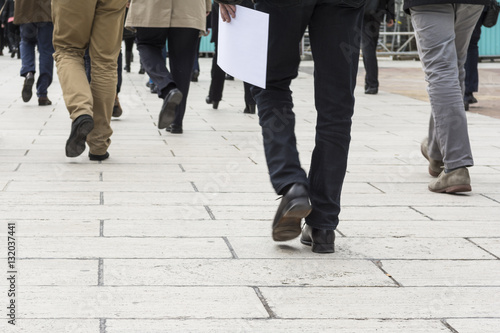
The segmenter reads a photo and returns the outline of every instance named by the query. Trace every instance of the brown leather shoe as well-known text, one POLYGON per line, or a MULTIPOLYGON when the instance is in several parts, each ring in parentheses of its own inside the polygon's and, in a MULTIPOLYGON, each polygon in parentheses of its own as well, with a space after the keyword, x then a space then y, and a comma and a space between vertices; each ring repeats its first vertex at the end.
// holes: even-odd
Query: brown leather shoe
POLYGON ((440 193, 448 193, 467 192, 471 191, 470 178, 468 170, 465 166, 454 170, 447 173, 443 170, 436 179, 431 182, 428 187, 430 191, 440 193))
POLYGON ((119 117, 121 116, 123 111, 122 110, 118 97, 118 95, 116 95, 112 114, 113 117, 119 117))
POLYGON ((424 157, 429 161, 429 165, 428 170, 429 174, 434 177, 438 177, 439 175, 442 171, 444 167, 444 165, 443 161, 437 160, 435 160, 429 157, 428 152, 428 138, 426 138, 421 144, 421 152, 424 157))
POLYGON ((38 101, 39 106, 45 106, 52 105, 52 102, 47 98, 49 97, 40 97, 39 96, 38 101))

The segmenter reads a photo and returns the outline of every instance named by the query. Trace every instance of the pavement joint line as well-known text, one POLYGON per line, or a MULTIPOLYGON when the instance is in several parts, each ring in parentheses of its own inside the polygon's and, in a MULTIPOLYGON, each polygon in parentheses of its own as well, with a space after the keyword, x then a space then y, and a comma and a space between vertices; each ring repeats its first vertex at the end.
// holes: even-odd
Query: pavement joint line
POLYGON ((41 129, 38 134, 38 136, 42 136, 41 135, 43 131, 43 129, 41 129))
POLYGON ((34 139, 33 140, 31 144, 34 144, 36 142, 36 138, 34 139))
POLYGON ((19 169, 22 163, 19 163, 15 169, 14 168, 14 172, 17 172, 19 169))
POLYGON ((13 180, 9 180, 6 184, 2 190, 2 192, 5 192, 7 188, 10 184, 12 181, 13 180))
POLYGON ((385 194, 385 192, 376 186, 369 182, 367 184, 372 187, 384 194, 385 194))
POLYGON ((104 286, 104 261, 102 258, 98 258, 98 286, 104 286))
POLYGON ((336 232, 340 235, 342 236, 340 237, 348 237, 338 229, 335 229, 336 232))
POLYGON ((383 265, 381 261, 382 260, 378 260, 372 259, 374 260, 369 260, 374 264, 388 277, 395 283, 397 287, 405 287, 400 283, 390 274, 385 270, 383 269, 383 265))
POLYGON ((434 221, 434 219, 422 212, 412 206, 408 206, 408 207, 421 215, 426 218, 430 220, 430 221, 434 221))
POLYGON ((105 222, 104 220, 100 220, 99 233, 99 237, 104 237, 104 222, 105 222))
POLYGON ((100 192, 100 201, 99 205, 104 205, 104 192, 100 192))
POLYGON ((103 180, 103 172, 100 172, 99 177, 99 181, 102 182, 103 180))
POLYGON ((254 161, 251 157, 248 157, 249 160, 256 165, 258 165, 258 163, 254 161))
POLYGON ((232 245, 226 236, 224 236, 222 237, 224 241, 228 247, 232 255, 233 259, 239 259, 238 255, 237 255, 235 250, 234 249, 232 245))
POLYGON ((213 126, 209 126, 211 127, 213 131, 217 131, 213 126))
POLYGON ((371 147, 367 145, 365 145, 365 147, 372 150, 376 152, 378 152, 376 149, 371 147))
POLYGON ((234 147, 239 151, 241 151, 241 149, 237 147, 239 146, 235 145, 231 145, 234 147))
POLYGON ((99 325, 100 333, 106 333, 106 318, 99 318, 99 325))
POLYGON ((173 150, 171 149, 170 151, 173 157, 177 157, 176 156, 173 150))
POLYGON ((440 319, 441 323, 453 333, 460 333, 450 325, 446 320, 447 319, 440 319))
MULTIPOLYGON (((500 257, 496 255, 479 245, 473 241, 468 237, 463 238, 468 241, 477 247, 482 250, 499 260, 500 260, 500 257)), ((496 237, 491 237, 494 238, 498 238, 496 237)))
POLYGON ((207 212, 212 220, 216 220, 215 216, 212 211, 208 205, 204 205, 205 208, 207 212))
POLYGON ((198 188, 197 187, 193 181, 190 182, 190 183, 192 186, 195 192, 199 192, 198 188))
POLYGON ((264 296, 262 294, 259 288, 259 287, 254 286, 252 287, 256 294, 259 299, 267 312, 269 316, 269 318, 273 319, 278 318, 278 317, 271 308, 268 303, 264 296))
POLYGON ((479 194, 482 196, 488 199, 500 204, 500 201, 499 201, 484 194, 479 194))
POLYGON ((183 164, 178 164, 178 165, 182 172, 186 172, 183 166, 181 165, 183 164))

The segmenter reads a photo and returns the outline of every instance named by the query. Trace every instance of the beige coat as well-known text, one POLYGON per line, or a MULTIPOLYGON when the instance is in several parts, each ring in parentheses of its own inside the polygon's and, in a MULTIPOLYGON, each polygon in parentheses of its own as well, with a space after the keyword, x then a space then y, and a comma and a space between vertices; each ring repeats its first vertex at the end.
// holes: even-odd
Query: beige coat
POLYGON ((206 28, 206 13, 211 11, 211 0, 132 0, 129 10, 125 26, 130 27, 155 27, 160 28, 165 27, 188 28, 193 28, 204 31, 206 28))

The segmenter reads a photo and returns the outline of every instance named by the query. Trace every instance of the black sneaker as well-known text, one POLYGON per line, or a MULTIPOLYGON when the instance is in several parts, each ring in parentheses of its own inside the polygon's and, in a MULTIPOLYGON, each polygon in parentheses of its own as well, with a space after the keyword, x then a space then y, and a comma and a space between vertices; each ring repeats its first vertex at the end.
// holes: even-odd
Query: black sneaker
POLYGON ((71 132, 69 137, 66 143, 66 157, 76 157, 80 155, 84 152, 85 148, 86 138, 88 134, 92 131, 94 127, 94 123, 93 118, 89 115, 81 115, 72 123, 71 132))

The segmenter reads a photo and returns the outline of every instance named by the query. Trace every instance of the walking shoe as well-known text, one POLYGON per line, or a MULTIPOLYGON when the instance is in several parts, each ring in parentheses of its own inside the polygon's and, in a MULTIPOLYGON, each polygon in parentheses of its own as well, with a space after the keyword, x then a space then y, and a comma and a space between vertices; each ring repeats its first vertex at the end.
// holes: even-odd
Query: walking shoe
POLYGON ((182 134, 183 132, 183 127, 178 125, 172 124, 166 128, 166 131, 169 132, 173 134, 182 134))
POLYGON ((108 159, 110 155, 107 151, 105 154, 101 155, 99 155, 93 154, 89 152, 89 159, 93 161, 102 161, 107 159, 107 157, 108 159))
POLYGON ((294 183, 282 199, 275 216, 272 227, 272 237, 274 241, 285 241, 290 240, 298 236, 301 232, 301 220, 310 214, 312 208, 309 199, 306 187, 302 184, 294 183))
POLYGON ((22 98, 24 102, 29 102, 32 96, 32 89, 34 82, 34 73, 32 72, 28 72, 25 77, 25 79, 22 91, 22 98))
POLYGON ((301 243, 308 246, 312 246, 312 251, 316 253, 334 253, 335 234, 334 230, 328 230, 318 229, 310 226, 304 223, 300 240, 301 243))
POLYGON ((212 100, 213 99, 209 96, 207 96, 205 100, 207 104, 212 104, 213 109, 217 109, 220 101, 216 101, 212 100))
POLYGON ((429 161, 429 165, 428 170, 429 174, 434 177, 438 177, 443 169, 444 165, 443 161, 431 159, 428 155, 428 138, 427 138, 422 141, 421 146, 421 152, 424 157, 429 161))
POLYGON ((66 143, 66 157, 76 157, 82 154, 85 149, 86 138, 89 133, 93 130, 94 124, 93 118, 89 115, 81 115, 74 121, 73 121, 70 135, 66 143))
POLYGON ((470 178, 468 170, 465 166, 448 172, 447 173, 443 170, 436 179, 431 182, 428 187, 430 191, 440 193, 448 193, 467 192, 471 191, 470 178))
POLYGON ((365 94, 370 94, 375 95, 373 94, 378 94, 378 88, 374 87, 370 87, 365 89, 365 94))
POLYGON ((255 114, 256 112, 256 105, 254 104, 246 104, 246 106, 243 112, 244 113, 251 114, 255 114))
POLYGON ((464 96, 464 102, 468 103, 469 104, 474 104, 478 102, 478 101, 473 95, 473 93, 465 93, 464 96))
POLYGON ((165 98, 159 115, 158 126, 159 130, 160 129, 166 128, 172 124, 175 118, 175 111, 177 106, 181 103, 183 96, 182 92, 176 88, 172 88, 168 94, 165 98))
POLYGON ((52 105, 52 102, 47 98, 49 97, 40 97, 39 96, 38 101, 39 106, 45 106, 52 105))
POLYGON ((116 95, 114 104, 113 109, 112 116, 115 117, 120 117, 122 114, 122 109, 119 100, 118 95, 116 95))

